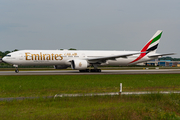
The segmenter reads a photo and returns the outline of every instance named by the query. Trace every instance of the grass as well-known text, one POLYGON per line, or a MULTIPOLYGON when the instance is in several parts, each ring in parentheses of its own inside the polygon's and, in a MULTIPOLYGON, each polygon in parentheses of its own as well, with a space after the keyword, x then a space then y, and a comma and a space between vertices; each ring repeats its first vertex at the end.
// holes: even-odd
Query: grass
POLYGON ((0 118, 3 119, 15 119, 13 120, 20 119, 76 119, 121 119, 128 120, 126 119, 140 120, 144 119, 147 120, 151 119, 153 120, 157 119, 161 120, 168 119, 173 119, 177 120, 180 119, 180 94, 171 94, 167 95, 159 94, 153 94, 149 95, 142 95, 114 96, 110 96, 82 97, 68 98, 46 99, 34 99, 8 101, 0 101, 0 118))
MULTIPOLYGON (((160 120, 171 119, 180 120, 180 94, 151 94, 149 95, 133 95, 111 96, 78 97, 69 98, 67 97, 53 99, 53 98, 44 99, 46 98, 32 99, 19 100, 7 101, 0 101, 0 119, 9 119, 14 120, 25 119, 93 119, 121 119, 128 120, 126 119, 140 120, 144 119, 147 120, 152 119, 152 120, 156 119, 160 120)), ((0 98, 5 97, 31 97, 54 96, 55 94, 68 93, 84 93, 119 92, 119 83, 123 83, 123 91, 167 91, 180 90, 180 74, 156 74, 148 75, 142 74, 144 75, 61 75, 39 76, 0 76, 0 98)))
POLYGON ((173 91, 180 90, 180 74, 155 74, 151 75, 61 75, 39 76, 0 76, 0 98, 5 97, 21 97, 52 96, 56 94, 71 93, 91 93, 112 92, 118 92, 119 90, 119 83, 123 83, 123 91, 173 91))

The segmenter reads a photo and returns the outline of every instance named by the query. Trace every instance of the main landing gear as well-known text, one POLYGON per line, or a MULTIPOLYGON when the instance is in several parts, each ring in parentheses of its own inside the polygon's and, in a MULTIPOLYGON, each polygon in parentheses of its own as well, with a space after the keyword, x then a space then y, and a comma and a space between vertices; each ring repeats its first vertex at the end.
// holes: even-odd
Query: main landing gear
POLYGON ((12 65, 16 68, 15 72, 18 73, 19 73, 18 66, 19 65, 12 65))
POLYGON ((87 69, 85 70, 79 70, 79 72, 101 72, 101 69, 87 69))
POLYGON ((95 68, 93 69, 91 69, 79 70, 79 72, 101 72, 101 69, 97 69, 98 65, 99 64, 93 64, 91 65, 95 68))
POLYGON ((89 71, 94 72, 101 72, 101 69, 92 69, 89 71))

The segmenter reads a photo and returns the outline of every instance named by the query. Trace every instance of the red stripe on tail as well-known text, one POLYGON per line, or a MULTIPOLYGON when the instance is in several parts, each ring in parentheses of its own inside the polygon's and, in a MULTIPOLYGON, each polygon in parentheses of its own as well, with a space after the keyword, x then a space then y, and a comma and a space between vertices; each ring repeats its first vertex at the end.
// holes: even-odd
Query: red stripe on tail
MULTIPOLYGON (((141 51, 141 52, 145 52, 146 51, 153 40, 153 39, 147 43, 143 48, 141 51)), ((139 60, 145 56, 147 54, 145 53, 141 53, 138 58, 137 58, 131 62, 129 63, 133 63, 139 60)))

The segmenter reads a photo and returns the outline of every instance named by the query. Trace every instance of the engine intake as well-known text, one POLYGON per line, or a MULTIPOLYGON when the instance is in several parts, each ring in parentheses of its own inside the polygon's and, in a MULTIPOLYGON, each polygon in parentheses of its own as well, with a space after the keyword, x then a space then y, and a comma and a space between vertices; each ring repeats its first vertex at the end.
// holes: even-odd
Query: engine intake
POLYGON ((79 70, 83 70, 87 68, 88 66, 88 62, 85 60, 72 60, 71 63, 71 68, 74 69, 79 70))

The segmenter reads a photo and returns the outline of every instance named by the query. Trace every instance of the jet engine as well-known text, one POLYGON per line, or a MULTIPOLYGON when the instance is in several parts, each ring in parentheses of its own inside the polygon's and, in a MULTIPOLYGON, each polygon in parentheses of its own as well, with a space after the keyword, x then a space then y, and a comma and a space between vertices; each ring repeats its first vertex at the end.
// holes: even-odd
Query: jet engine
POLYGON ((89 65, 87 61, 85 60, 72 60, 71 63, 71 68, 74 69, 79 70, 83 70, 87 69, 88 65, 89 65))
POLYGON ((54 65, 54 68, 57 69, 65 69, 69 66, 63 65, 54 65))

